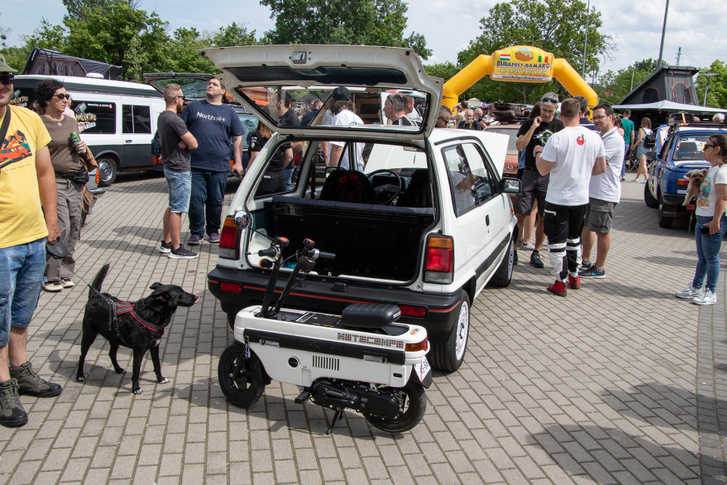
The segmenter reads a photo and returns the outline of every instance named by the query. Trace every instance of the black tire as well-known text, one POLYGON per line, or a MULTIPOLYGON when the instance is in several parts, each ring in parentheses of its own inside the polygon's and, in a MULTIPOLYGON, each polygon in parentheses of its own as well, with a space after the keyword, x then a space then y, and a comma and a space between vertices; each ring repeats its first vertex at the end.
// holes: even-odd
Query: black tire
POLYGON ((460 367, 464 360, 468 340, 470 320, 470 303, 469 298, 466 292, 461 291, 461 301, 457 311, 458 318, 446 342, 436 343, 432 342, 432 347, 428 357, 430 357, 432 366, 435 369, 451 372, 455 371, 460 367))
POLYGON ((237 379, 233 378, 233 371, 237 362, 243 355, 244 347, 234 342, 224 350, 220 358, 218 369, 218 377, 222 391, 229 402, 238 407, 246 408, 257 402, 262 395, 265 387, 262 374, 263 372, 262 365, 257 357, 252 351, 249 359, 243 366, 237 379))
POLYGON ((515 257, 515 238, 513 237, 510 241, 508 250, 500 265, 491 279, 490 282, 493 286, 500 287, 508 287, 511 281, 513 272, 515 257))
POLYGON ((674 220, 674 216, 664 216, 664 203, 660 203, 658 207, 658 225, 663 228, 671 228, 674 220))
POLYGON ((402 393, 403 400, 402 405, 403 413, 395 419, 391 420, 365 413, 362 413, 368 422, 375 427, 384 431, 392 433, 401 433, 412 429, 420 422, 424 415, 426 410, 426 401, 425 390, 421 384, 413 382, 409 382, 406 386, 397 391, 402 393))
POLYGON ((118 167, 116 162, 113 158, 106 156, 97 159, 99 175, 99 186, 106 187, 114 183, 118 172, 118 167))
POLYGON ((647 207, 652 208, 659 208, 659 203, 658 199, 653 196, 650 191, 648 181, 644 186, 644 200, 647 207))

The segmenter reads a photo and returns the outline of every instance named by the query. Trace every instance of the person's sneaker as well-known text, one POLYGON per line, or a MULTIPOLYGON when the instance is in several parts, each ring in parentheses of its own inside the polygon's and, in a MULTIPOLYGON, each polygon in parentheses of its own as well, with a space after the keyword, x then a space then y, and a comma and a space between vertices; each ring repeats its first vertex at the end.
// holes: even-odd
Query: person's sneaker
POLYGON ((714 290, 705 289, 705 291, 699 295, 698 295, 691 301, 695 304, 700 305, 712 305, 716 304, 717 300, 716 294, 714 290))
POLYGON ((544 268, 544 264, 541 259, 538 251, 533 251, 531 255, 530 261, 531 265, 535 267, 536 268, 544 268))
POLYGON ((580 273, 580 277, 585 278, 589 278, 604 279, 606 276, 605 269, 599 269, 592 265, 589 269, 580 273))
POLYGON ((213 233, 209 235, 209 237, 210 243, 214 244, 218 244, 220 241, 220 237, 219 233, 213 233))
POLYGON ((554 284, 548 287, 548 291, 549 291, 563 297, 567 297, 567 290, 566 283, 565 283, 561 281, 557 280, 554 284))
POLYGON ((518 245, 518 249, 523 250, 532 250, 534 249, 534 245, 530 243, 527 243, 527 244, 523 241, 519 241, 518 245))
POLYGON ((194 235, 194 234, 190 236, 187 242, 187 244, 191 246, 195 246, 200 244, 201 238, 199 235, 194 235))
POLYGON ((176 249, 172 249, 168 254, 169 259, 194 259, 198 257, 197 253, 190 251, 186 249, 180 245, 180 247, 176 249))
POLYGON ((583 273, 587 271, 592 267, 594 266, 592 262, 587 260, 583 260, 580 267, 579 268, 579 273, 583 273))
POLYGON ((158 249, 160 253, 166 254, 172 251, 172 244, 171 242, 167 243, 162 240, 161 243, 160 247, 158 249))
POLYGON ((20 394, 38 397, 51 397, 59 395, 63 388, 58 384, 45 381, 33 370, 30 362, 26 362, 18 366, 9 368, 11 377, 18 381, 19 389, 20 394))
POLYGON ((692 299, 700 295, 702 292, 701 288, 695 288, 690 283, 690 286, 682 290, 675 292, 675 296, 682 299, 692 299))
POLYGON ((8 380, 0 383, 0 425, 7 427, 17 427, 25 425, 28 420, 27 414, 19 400, 18 383, 16 379, 12 378, 8 380))
POLYGON ((70 288, 74 287, 75 284, 74 283, 70 278, 61 278, 60 283, 63 288, 70 288))
POLYGON ((579 289, 580 287, 580 275, 575 277, 575 278, 569 274, 568 278, 568 282, 571 289, 579 289))
POLYGON ((60 281, 48 281, 42 283, 42 287, 45 291, 50 292, 58 292, 62 291, 63 287, 63 286, 60 281))

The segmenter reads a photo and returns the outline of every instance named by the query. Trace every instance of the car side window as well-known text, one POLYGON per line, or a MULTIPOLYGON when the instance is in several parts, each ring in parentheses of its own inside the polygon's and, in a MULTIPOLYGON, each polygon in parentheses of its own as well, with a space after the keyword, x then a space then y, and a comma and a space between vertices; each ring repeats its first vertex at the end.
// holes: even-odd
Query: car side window
POLYGON ((489 167, 482 151, 473 143, 464 143, 463 149, 469 165, 472 171, 474 179, 474 187, 476 200, 476 204, 480 205, 495 195, 495 180, 489 167))
POLYGON ((462 145, 457 145, 443 149, 444 161, 445 159, 451 189, 454 208, 456 215, 459 216, 473 209, 477 205, 475 191, 475 179, 466 157, 464 149, 462 145))

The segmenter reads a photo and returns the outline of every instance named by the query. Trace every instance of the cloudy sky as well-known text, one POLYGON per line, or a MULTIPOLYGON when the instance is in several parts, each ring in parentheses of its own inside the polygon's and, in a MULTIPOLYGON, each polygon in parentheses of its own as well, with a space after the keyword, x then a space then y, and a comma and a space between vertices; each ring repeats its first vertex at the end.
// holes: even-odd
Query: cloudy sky
MULTIPOLYGON (((721 23, 727 15, 727 0, 669 0, 669 8, 663 58, 670 65, 676 64, 678 51, 681 46, 680 65, 707 67, 716 59, 727 61, 727 38, 721 23)), ((603 32, 613 36, 615 47, 608 58, 602 60, 601 71, 622 69, 637 61, 648 58, 658 59, 666 0, 652 0, 645 2, 630 0, 590 0, 591 7, 600 11, 603 19, 603 32)), ((498 0, 409 0, 408 25, 407 36, 412 30, 423 34, 434 54, 426 63, 455 62, 457 53, 480 34, 480 21, 498 0)), ((234 21, 257 32, 257 37, 274 27, 268 8, 260 5, 258 0, 217 0, 212 8, 205 8, 196 0, 178 0, 174 2, 157 0, 140 0, 140 8, 158 13, 161 18, 169 23, 170 30, 180 27, 194 27, 201 31, 213 31, 234 21)), ((28 0, 4 0, 0 8, 0 26, 10 30, 8 45, 21 45, 20 36, 31 34, 43 18, 54 24, 61 24, 65 9, 60 0, 34 0, 31 12, 28 0)))

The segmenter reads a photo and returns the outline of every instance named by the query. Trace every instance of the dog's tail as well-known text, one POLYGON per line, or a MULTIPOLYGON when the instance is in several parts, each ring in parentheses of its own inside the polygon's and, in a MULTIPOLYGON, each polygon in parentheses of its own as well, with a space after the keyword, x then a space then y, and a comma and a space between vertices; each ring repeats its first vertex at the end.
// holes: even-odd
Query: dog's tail
POLYGON ((89 292, 89 299, 93 294, 94 290, 99 293, 101 292, 102 285, 105 278, 108 272, 110 265, 108 262, 100 270, 95 277, 90 287, 89 292))

